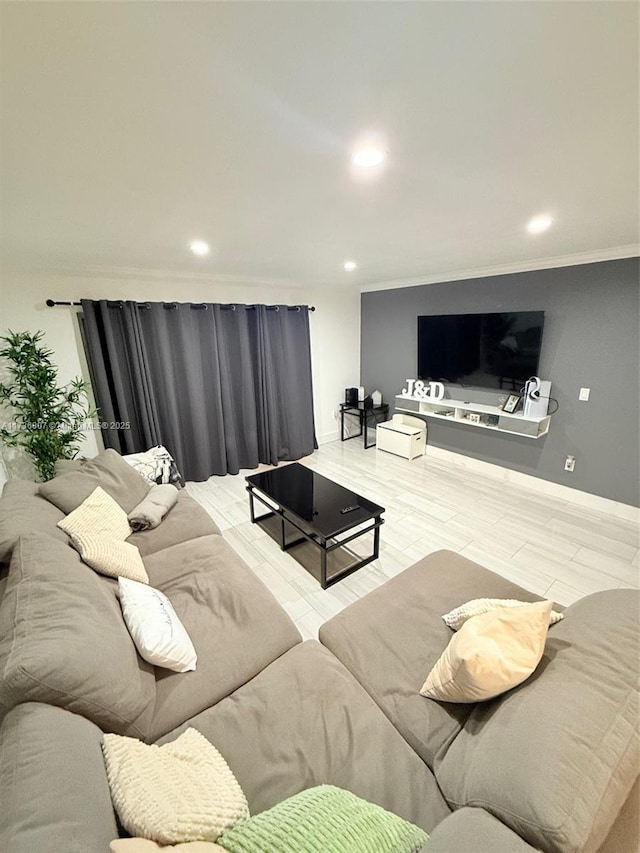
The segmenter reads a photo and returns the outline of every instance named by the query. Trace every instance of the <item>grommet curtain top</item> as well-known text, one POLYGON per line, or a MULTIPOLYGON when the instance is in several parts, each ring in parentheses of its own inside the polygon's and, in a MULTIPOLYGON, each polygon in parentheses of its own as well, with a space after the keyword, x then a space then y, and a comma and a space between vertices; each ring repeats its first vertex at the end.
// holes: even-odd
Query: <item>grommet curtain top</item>
MULTIPOLYGON (((163 302, 162 304, 165 309, 175 309, 180 304, 184 304, 195 310, 207 310, 212 303, 191 303, 163 302)), ((58 301, 51 299, 47 299, 45 303, 47 307, 70 306, 76 306, 80 307, 83 304, 79 301, 58 301)), ((123 308, 126 303, 122 300, 105 300, 106 304, 111 308, 123 308)), ((302 308, 306 308, 311 312, 316 311, 315 306, 304 306, 297 305, 293 306, 286 306, 287 310, 300 312, 302 308)), ((224 304, 220 303, 221 310, 236 310, 239 304, 224 304)), ((149 308, 152 302, 139 302, 135 305, 140 308, 149 308)), ((265 305, 266 310, 271 310, 280 311, 280 305, 265 305)), ((257 306, 253 304, 245 304, 241 306, 248 310, 254 310, 257 306)))

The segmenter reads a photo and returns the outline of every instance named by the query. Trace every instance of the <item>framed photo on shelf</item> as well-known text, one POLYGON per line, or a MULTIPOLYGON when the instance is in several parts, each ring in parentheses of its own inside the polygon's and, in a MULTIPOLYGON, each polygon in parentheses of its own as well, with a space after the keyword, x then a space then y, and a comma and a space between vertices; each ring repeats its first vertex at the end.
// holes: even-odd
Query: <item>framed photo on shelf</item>
POLYGON ((517 394, 513 394, 508 396, 502 407, 502 410, 507 413, 514 413, 517 409, 520 403, 521 396, 517 394))

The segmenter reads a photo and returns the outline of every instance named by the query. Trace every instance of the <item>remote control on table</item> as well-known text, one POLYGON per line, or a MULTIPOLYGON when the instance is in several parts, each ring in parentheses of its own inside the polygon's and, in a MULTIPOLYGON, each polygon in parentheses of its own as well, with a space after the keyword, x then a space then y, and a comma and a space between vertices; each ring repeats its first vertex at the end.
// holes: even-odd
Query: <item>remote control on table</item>
POLYGON ((342 514, 346 514, 359 508, 359 506, 357 505, 351 505, 353 506, 348 506, 341 509, 340 512, 342 514))

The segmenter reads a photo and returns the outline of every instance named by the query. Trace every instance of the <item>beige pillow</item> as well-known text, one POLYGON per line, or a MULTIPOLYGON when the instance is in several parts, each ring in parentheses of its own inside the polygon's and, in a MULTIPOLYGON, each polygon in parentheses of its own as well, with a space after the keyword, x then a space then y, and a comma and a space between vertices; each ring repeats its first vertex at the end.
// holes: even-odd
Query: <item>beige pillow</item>
POLYGON ((93 491, 78 507, 57 523, 58 526, 70 535, 75 534, 85 534, 102 535, 118 540, 125 540, 132 532, 125 512, 111 496, 98 486, 93 491))
POLYGON ((166 844, 191 841, 216 841, 222 831, 249 817, 247 800, 234 775, 217 749, 197 730, 189 728, 174 741, 160 746, 146 744, 136 739, 110 734, 104 734, 102 744, 112 801, 122 824, 130 834, 166 844))
POLYGON ((83 561, 96 571, 102 574, 112 577, 121 577, 147 584, 149 580, 145 567, 137 547, 133 544, 103 535, 99 535, 80 533, 72 533, 71 538, 83 561))
POLYGON ((215 843, 201 841, 181 843, 174 845, 160 845, 153 841, 141 838, 127 838, 125 839, 116 839, 110 843, 110 853, 158 853, 158 851, 178 851, 178 853, 228 853, 224 849, 215 843))
POLYGON ((452 638, 447 647, 429 674, 420 692, 423 696, 445 702, 468 703, 488 700, 520 684, 533 673, 543 654, 553 601, 542 601, 511 608, 502 608, 470 618, 452 638))

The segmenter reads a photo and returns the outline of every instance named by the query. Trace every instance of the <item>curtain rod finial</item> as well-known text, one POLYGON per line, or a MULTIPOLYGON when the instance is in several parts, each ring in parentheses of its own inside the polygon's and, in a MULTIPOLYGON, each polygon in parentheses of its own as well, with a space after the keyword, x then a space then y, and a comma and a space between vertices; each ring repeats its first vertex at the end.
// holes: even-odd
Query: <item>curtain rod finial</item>
POLYGON ((55 302, 55 301, 51 299, 47 299, 45 304, 46 304, 47 307, 54 307, 56 303, 55 302))

